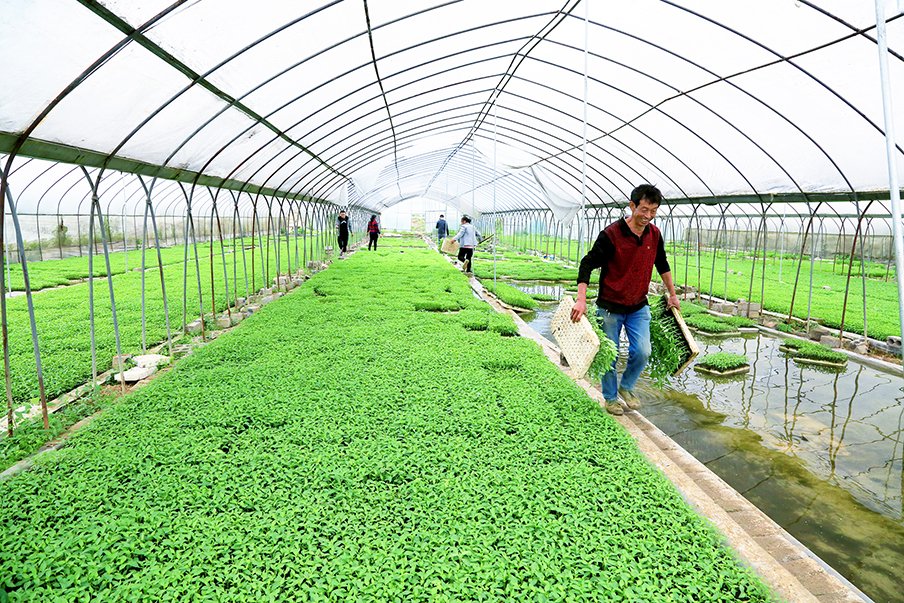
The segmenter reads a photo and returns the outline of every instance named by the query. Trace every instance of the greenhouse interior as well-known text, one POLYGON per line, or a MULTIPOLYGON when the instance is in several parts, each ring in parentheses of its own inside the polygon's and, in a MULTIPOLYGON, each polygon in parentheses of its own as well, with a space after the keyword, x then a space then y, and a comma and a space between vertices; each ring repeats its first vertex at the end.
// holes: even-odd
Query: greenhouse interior
POLYGON ((0 33, 0 292, 6 408, 0 452, 0 603, 62 601, 777 601, 826 603, 904 601, 904 372, 902 366, 904 241, 898 176, 904 165, 904 0, 597 0, 450 1, 3 0, 0 33))

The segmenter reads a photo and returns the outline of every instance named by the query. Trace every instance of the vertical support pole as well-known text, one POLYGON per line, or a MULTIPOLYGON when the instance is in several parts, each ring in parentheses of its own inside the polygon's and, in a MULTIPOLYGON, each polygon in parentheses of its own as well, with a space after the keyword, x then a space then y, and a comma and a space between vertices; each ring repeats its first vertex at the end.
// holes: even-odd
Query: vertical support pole
POLYGON ((5 386, 7 399, 7 437, 13 437, 13 427, 14 411, 11 387, 11 376, 8 334, 6 297, 6 286, 7 278, 4 274, 3 269, 5 263, 8 270, 8 257, 3 257, 6 250, 4 234, 5 228, 5 213, 4 209, 6 194, 8 188, 7 171, 11 168, 12 156, 7 160, 7 169, 0 169, 0 329, 2 329, 2 340, 4 363, 5 386))
POLYGON ((583 113, 582 154, 581 195, 581 206, 578 221, 578 246, 577 251, 578 263, 582 257, 583 244, 585 239, 583 224, 585 217, 586 191, 587 126, 588 88, 588 71, 589 17, 589 1, 585 1, 584 30, 585 37, 584 44, 583 101, 583 113))
MULTIPOLYGON (((495 239, 496 231, 495 227, 496 219, 496 175, 497 153, 497 105, 494 101, 494 142, 493 185, 493 211, 492 215, 494 235, 495 239)), ((499 239, 493 240, 493 271, 494 293, 497 291, 497 266, 496 247, 499 239)))
POLYGON ((904 338, 904 233, 902 233, 902 222, 900 191, 897 171, 896 150, 894 122, 888 61, 888 51, 884 0, 875 0, 877 25, 877 34, 886 144, 889 178, 889 189, 892 212, 892 228, 894 239, 896 278, 898 292, 899 318, 902 338, 904 338))
POLYGON ((21 229, 15 205, 8 185, 5 190, 14 225, 17 245, 22 269, 30 323, 39 389, 39 394, 44 428, 49 430, 49 421, 40 352, 34 310, 34 306, 25 252, 24 242, 21 235, 21 229))

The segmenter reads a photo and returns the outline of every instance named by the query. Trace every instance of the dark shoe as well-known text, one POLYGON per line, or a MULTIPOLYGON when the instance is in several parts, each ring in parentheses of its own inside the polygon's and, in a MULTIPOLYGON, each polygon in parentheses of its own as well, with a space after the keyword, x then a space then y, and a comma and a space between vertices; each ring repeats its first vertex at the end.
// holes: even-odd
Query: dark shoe
POLYGON ((623 408, 618 402, 617 400, 608 400, 605 402, 605 406, 608 413, 613 415, 620 416, 624 414, 623 408))
POLYGON ((641 403, 639 399, 634 395, 633 391, 625 389, 626 388, 619 387, 618 392, 624 400, 629 409, 633 410, 637 410, 641 407, 641 403))

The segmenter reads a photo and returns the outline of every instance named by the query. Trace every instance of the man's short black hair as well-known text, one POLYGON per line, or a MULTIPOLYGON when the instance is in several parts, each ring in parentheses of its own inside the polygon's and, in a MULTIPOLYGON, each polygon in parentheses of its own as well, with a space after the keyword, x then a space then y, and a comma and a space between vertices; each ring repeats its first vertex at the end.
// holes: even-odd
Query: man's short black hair
POLYGON ((645 199, 651 204, 657 206, 661 205, 662 201, 662 194, 655 186, 648 184, 643 184, 636 187, 631 194, 630 200, 635 206, 639 206, 642 200, 645 199))
POLYGON ((442 214, 441 213, 439 217, 441 218, 444 218, 444 215, 442 214))

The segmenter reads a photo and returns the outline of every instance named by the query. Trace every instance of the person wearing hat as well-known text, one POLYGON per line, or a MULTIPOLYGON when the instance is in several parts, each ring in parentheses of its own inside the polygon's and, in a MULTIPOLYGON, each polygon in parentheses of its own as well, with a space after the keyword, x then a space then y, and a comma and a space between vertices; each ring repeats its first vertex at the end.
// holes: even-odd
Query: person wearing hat
POLYGON ((471 272, 471 261, 473 256, 474 250, 478 244, 480 235, 475 226, 471 224, 471 219, 467 216, 462 216, 461 221, 461 226, 458 232, 452 239, 459 242, 460 246, 458 254, 458 260, 462 262, 462 270, 465 272, 471 272))

